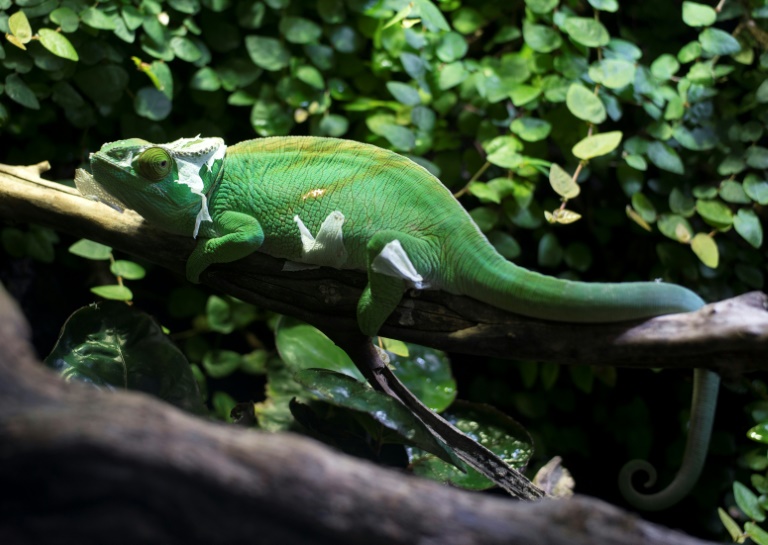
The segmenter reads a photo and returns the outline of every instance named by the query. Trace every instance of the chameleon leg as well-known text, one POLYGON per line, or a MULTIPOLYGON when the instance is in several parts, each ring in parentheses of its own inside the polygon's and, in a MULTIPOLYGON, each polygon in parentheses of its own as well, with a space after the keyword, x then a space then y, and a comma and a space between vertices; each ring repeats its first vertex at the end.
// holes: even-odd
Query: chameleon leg
POLYGON ((200 274, 210 265, 216 263, 226 263, 238 260, 254 252, 263 244, 264 234, 261 226, 256 218, 244 213, 230 211, 222 213, 215 221, 215 228, 217 232, 225 234, 217 237, 200 240, 187 262, 186 275, 190 281, 198 283, 200 274))
POLYGON ((425 257, 429 255, 430 250, 426 242, 398 231, 382 231, 373 236, 366 246, 367 260, 368 284, 364 290, 357 307, 357 316, 359 327, 364 334, 371 336, 376 334, 386 319, 394 310, 400 301, 405 290, 410 286, 421 289, 428 286, 423 277, 429 275, 431 268, 425 257))

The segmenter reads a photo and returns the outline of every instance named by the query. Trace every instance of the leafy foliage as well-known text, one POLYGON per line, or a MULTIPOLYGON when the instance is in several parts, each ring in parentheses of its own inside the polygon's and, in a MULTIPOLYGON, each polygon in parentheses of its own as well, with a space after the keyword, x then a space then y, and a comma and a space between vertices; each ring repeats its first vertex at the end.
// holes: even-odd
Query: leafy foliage
MULTIPOLYGON (((493 0, 106 0, 0 1, 0 111, 1 161, 22 164, 49 158, 61 179, 104 142, 131 136, 162 142, 196 134, 222 135, 229 143, 255 136, 307 134, 352 138, 394 149, 428 168, 456 193, 482 231, 506 258, 568 278, 611 281, 658 278, 687 284, 710 300, 765 286, 766 258, 763 233, 768 195, 766 127, 768 120, 768 7, 764 0, 684 3, 551 0, 500 2, 493 0)), ((9 276, 4 262, 28 259, 70 267, 101 296, 160 306, 188 360, 213 413, 225 420, 244 404, 263 429, 300 429, 378 460, 389 444, 403 445, 404 439, 372 418, 319 399, 294 378, 309 368, 325 368, 361 379, 322 334, 304 325, 292 324, 232 298, 209 295, 141 265, 117 260, 110 250, 79 242, 72 251, 92 261, 86 275, 57 246, 59 235, 40 226, 10 226, 0 229, 0 279, 9 276), (236 385, 253 379, 265 395, 237 392, 236 385)), ((563 384, 559 367, 528 362, 518 366, 522 385, 515 391, 501 381, 476 376, 472 389, 480 397, 538 422, 547 419, 547 406, 565 406, 574 393, 563 384)), ((410 355, 389 356, 400 374, 434 409, 451 411, 456 387, 445 356, 409 346, 410 355)), ((647 408, 638 401, 619 406, 625 443, 642 452, 650 440, 647 408)), ((616 386, 616 375, 586 365, 571 369, 568 383, 585 395, 616 386)), ((550 448, 580 450, 581 441, 562 431, 541 434, 550 448)), ((758 536, 757 517, 746 532, 758 536)))
MULTIPOLYGON (((768 545, 768 533, 757 523, 764 523, 768 506, 768 475, 766 471, 768 467, 768 452, 765 447, 768 442, 768 403, 762 401, 753 405, 751 412, 752 418, 758 423, 748 431, 747 437, 763 446, 752 450, 743 458, 744 464, 753 472, 750 477, 751 488, 738 481, 733 482, 733 500, 738 508, 738 512, 730 511, 733 515, 743 520, 747 519, 743 524, 743 530, 730 514, 721 508, 718 512, 722 522, 734 542, 743 543, 748 538, 759 545, 768 545)), ((761 384, 763 391, 765 386, 761 384)))

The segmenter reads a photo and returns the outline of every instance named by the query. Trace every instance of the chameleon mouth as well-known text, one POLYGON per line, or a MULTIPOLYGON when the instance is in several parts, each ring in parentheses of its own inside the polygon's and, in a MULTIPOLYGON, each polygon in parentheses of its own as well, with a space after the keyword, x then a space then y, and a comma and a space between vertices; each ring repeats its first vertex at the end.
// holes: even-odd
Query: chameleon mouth
POLYGON ((120 212, 122 212, 127 206, 108 191, 101 185, 97 181, 92 174, 83 169, 76 169, 74 181, 77 189, 86 198, 103 203, 120 212))

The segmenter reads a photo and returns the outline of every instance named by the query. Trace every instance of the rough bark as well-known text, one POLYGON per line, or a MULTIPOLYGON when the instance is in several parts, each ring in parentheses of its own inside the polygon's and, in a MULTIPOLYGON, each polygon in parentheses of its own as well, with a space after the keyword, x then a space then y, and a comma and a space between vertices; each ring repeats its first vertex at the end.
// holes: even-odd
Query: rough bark
POLYGON ((127 392, 104 392, 65 382, 38 363, 26 341, 28 328, 13 303, 0 288, 0 488, 0 543, 17 545, 157 543, 166 545, 203 543, 368 544, 480 545, 505 544, 697 545, 704 542, 654 525, 602 502, 585 497, 529 503, 459 491, 349 457, 309 439, 289 434, 271 434, 201 420, 146 396, 127 392))
MULTIPOLYGON (((707 367, 727 376, 768 368, 768 296, 755 292, 707 306, 697 312, 664 316, 641 322, 610 324, 562 324, 525 318, 496 309, 472 299, 439 292, 426 291, 407 295, 382 330, 383 335, 455 352, 572 364, 588 363, 633 367, 674 368, 707 367)), ((135 213, 128 211, 121 214, 104 205, 83 199, 75 190, 40 180, 33 171, 0 165, 0 219, 23 222, 37 222, 77 236, 89 238, 183 274, 185 261, 195 244, 194 239, 169 235, 144 223, 135 213)), ((297 317, 324 329, 351 330, 356 328, 355 307, 365 280, 364 273, 324 269, 286 274, 281 272, 283 262, 258 252, 239 262, 211 267, 203 276, 203 281, 223 291, 260 306, 297 317)))

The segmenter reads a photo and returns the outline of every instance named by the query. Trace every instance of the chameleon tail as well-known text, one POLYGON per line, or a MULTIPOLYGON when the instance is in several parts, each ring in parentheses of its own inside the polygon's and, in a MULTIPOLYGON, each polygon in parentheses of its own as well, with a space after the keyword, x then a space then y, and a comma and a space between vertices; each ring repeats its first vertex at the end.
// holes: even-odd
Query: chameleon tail
MULTIPOLYGON (((548 320, 587 323, 617 322, 679 312, 694 311, 705 304, 696 293, 677 285, 654 282, 613 283, 590 283, 562 280, 523 269, 490 252, 471 263, 464 262, 463 273, 457 276, 469 279, 463 287, 463 293, 482 301, 521 315, 548 320)), ((715 373, 704 369, 695 369, 694 384, 688 440, 680 469, 671 483, 661 491, 647 494, 637 491, 632 484, 632 477, 637 470, 645 471, 649 477, 646 486, 654 485, 656 471, 647 461, 634 460, 623 466, 619 476, 619 489, 626 500, 638 509, 653 510, 665 509, 678 502, 690 492, 701 474, 708 449, 715 412, 720 377, 715 373)))
POLYGON ((690 492, 700 476, 706 458, 715 412, 720 378, 715 372, 697 368, 694 372, 694 384, 688 438, 681 466, 672 482, 659 492, 646 494, 638 491, 632 486, 632 478, 636 471, 642 471, 649 475, 645 487, 653 486, 656 478, 656 471, 646 460, 633 460, 624 465, 619 475, 619 488, 623 497, 634 507, 645 510, 660 510, 668 508, 678 502, 690 492))

